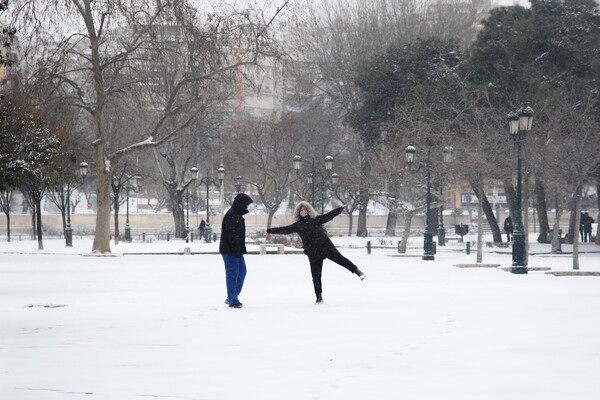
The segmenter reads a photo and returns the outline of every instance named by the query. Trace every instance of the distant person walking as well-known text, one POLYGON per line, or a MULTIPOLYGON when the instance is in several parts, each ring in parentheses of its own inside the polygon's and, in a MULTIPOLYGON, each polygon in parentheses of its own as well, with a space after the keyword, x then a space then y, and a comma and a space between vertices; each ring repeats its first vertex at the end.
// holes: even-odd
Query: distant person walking
POLYGON ((199 237, 200 239, 204 238, 205 231, 206 225, 206 221, 205 223, 204 219, 201 219, 201 220, 198 230, 199 228, 199 237))
POLYGON ((582 211, 580 214, 579 230, 580 234, 580 241, 583 242, 584 242, 585 236, 585 215, 582 211))
POLYGON ((230 308, 240 308, 243 306, 238 297, 242 290, 247 270, 243 254, 247 253, 245 245, 245 222, 243 215, 248 213, 248 206, 254 201, 247 195, 241 192, 235 198, 231 208, 227 212, 224 217, 222 222, 220 243, 219 250, 224 261, 226 274, 227 297, 226 302, 230 308))
POLYGON ((514 230, 514 229, 511 217, 509 216, 505 219, 504 224, 504 231, 506 232, 507 236, 507 242, 509 242, 511 241, 510 237, 514 230))
POLYGON ((323 263, 324 259, 329 259, 347 269, 358 276, 362 281, 367 276, 362 272, 349 260, 340 253, 335 247, 329 238, 326 232, 321 225, 328 222, 341 213, 348 205, 343 205, 323 215, 318 215, 312 206, 308 202, 302 201, 296 205, 293 214, 295 222, 291 225, 267 229, 266 232, 272 234, 283 234, 298 233, 302 241, 304 252, 308 257, 310 264, 314 289, 316 296, 316 303, 319 304, 323 302, 322 295, 322 284, 321 280, 323 263))
POLYGON ((594 219, 586 212, 584 215, 585 218, 584 223, 584 242, 591 242, 592 232, 592 224, 594 223, 594 219))

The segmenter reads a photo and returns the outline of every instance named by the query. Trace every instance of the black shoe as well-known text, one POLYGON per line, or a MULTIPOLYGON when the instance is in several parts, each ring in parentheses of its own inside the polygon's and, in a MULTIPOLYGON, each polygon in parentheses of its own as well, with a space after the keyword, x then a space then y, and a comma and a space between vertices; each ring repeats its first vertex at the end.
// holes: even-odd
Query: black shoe
POLYGON ((243 307, 243 303, 239 302, 241 303, 237 303, 233 305, 228 306, 231 308, 241 308, 243 307))
POLYGON ((320 304, 323 303, 322 295, 321 294, 317 294, 316 297, 316 304, 320 304))
POLYGON ((355 273, 358 275, 361 281, 365 279, 366 278, 366 274, 361 271, 358 268, 355 273))

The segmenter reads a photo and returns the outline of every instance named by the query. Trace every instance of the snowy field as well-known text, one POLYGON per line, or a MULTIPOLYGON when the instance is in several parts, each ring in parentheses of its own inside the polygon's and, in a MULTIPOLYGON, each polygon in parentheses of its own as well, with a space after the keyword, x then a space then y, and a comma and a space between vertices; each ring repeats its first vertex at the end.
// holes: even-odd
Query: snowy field
MULTIPOLYGON (((421 238, 411 238, 408 256, 395 258, 396 250, 375 248, 370 256, 363 247, 367 239, 333 238, 340 250, 368 275, 364 281, 326 260, 323 273, 324 305, 315 305, 308 263, 304 255, 247 255, 248 275, 240 298, 246 307, 230 310, 223 302, 226 295, 223 263, 219 255, 127 255, 131 253, 182 252, 186 245, 194 252, 217 250, 217 244, 172 242, 112 245, 114 257, 91 256, 91 240, 74 238, 74 248, 65 249, 63 241, 45 241, 45 251, 37 251, 36 241, 0 243, 0 400, 140 399, 343 400, 353 399, 600 400, 600 276, 557 277, 540 270, 517 276, 497 268, 458 268, 454 265, 476 263, 475 251, 468 256, 458 244, 439 249, 435 261, 421 261, 421 238)), ((554 271, 571 269, 571 255, 549 255, 549 245, 532 245, 531 267, 548 267, 554 271)), ((600 271, 600 245, 581 244, 581 271, 600 271)), ((510 249, 485 248, 483 263, 511 266, 510 249)))

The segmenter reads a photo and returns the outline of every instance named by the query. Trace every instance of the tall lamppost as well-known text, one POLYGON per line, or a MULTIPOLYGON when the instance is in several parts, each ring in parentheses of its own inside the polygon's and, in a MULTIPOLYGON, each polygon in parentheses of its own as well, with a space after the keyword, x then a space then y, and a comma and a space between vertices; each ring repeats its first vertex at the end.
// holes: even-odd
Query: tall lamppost
MULTIPOLYGON (((211 240, 212 230, 210 226, 210 218, 209 195, 209 188, 211 184, 216 184, 215 180, 209 175, 209 171, 207 170, 206 176, 201 179, 199 183, 200 185, 204 183, 206 186, 206 212, 207 216, 206 220, 205 237, 205 242, 210 244, 211 240)), ((225 174, 225 168, 221 165, 217 170, 217 174, 219 182, 221 187, 225 174)))
MULTIPOLYGON (((70 199, 70 191, 71 193, 70 181, 67 181, 67 223, 65 229, 65 247, 72 247, 72 231, 70 213, 71 206, 70 199)), ((82 161, 79 166, 79 174, 82 178, 82 185, 88 171, 88 163, 82 161)))
POLYGON ((119 207, 119 197, 121 186, 120 178, 116 176, 113 176, 112 184, 113 196, 113 205, 115 216, 114 224, 115 232, 115 243, 118 243, 119 237, 118 213, 119 207))
MULTIPOLYGON (((444 174, 442 174, 442 178, 440 184, 440 223, 438 229, 438 246, 445 246, 445 229, 443 223, 443 213, 444 205, 445 201, 443 195, 443 178, 444 174)), ((453 161, 453 154, 454 150, 452 146, 445 146, 443 150, 443 162, 447 164, 453 161)))
MULTIPOLYGON (((430 216, 431 190, 430 185, 431 165, 430 160, 431 146, 428 146, 427 161, 425 165, 427 169, 427 183, 426 206, 426 226, 424 234, 424 250, 422 258, 424 260, 433 260, 435 259, 433 251, 433 235, 430 226, 431 225, 430 216)), ((406 160, 411 171, 416 152, 416 148, 410 143, 405 149, 406 160)))
MULTIPOLYGON (((189 224, 189 202, 190 198, 189 187, 190 182, 186 187, 186 193, 185 197, 186 201, 186 243, 190 242, 189 241, 189 235, 190 231, 189 224)), ((191 184, 194 185, 196 180, 198 176, 198 168, 194 166, 190 168, 191 178, 191 184)))
MULTIPOLYGON (((331 180, 332 184, 336 185, 340 176, 335 173, 328 177, 325 176, 321 170, 315 166, 314 158, 313 157, 311 168, 306 175, 308 183, 311 187, 311 205, 315 205, 315 179, 318 174, 321 180, 321 213, 324 214, 324 195, 325 183, 329 177, 331 180)), ((293 166, 298 176, 300 173, 302 162, 302 157, 297 153, 293 158, 293 166)), ((330 155, 328 155, 324 158, 325 170, 328 174, 332 170, 334 158, 330 155)))
POLYGON ((128 244, 132 242, 131 234, 131 230, 129 222, 129 195, 131 188, 131 187, 128 181, 125 185, 126 195, 126 215, 125 236, 125 240, 128 244))
POLYGON ((526 101, 518 111, 514 108, 507 116, 510 133, 514 141, 517 152, 517 183, 516 204, 515 219, 516 217, 515 230, 513 236, 512 257, 513 261, 512 265, 511 272, 517 274, 528 274, 525 258, 526 252, 526 246, 525 235, 522 217, 522 144, 526 137, 526 133, 531 130, 533 119, 534 111, 526 101))

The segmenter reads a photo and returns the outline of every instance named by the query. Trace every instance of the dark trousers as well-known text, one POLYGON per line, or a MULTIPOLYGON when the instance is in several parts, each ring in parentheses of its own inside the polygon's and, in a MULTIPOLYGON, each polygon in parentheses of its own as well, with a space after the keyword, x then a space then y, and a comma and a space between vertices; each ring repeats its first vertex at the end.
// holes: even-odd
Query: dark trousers
MULTIPOLYGON (((321 280, 323 263, 323 259, 318 260, 310 260, 311 271, 315 294, 322 294, 322 284, 321 280)), ((342 266, 347 269, 354 274, 358 270, 357 266, 341 254, 336 248, 330 250, 326 257, 328 259, 342 266)))

